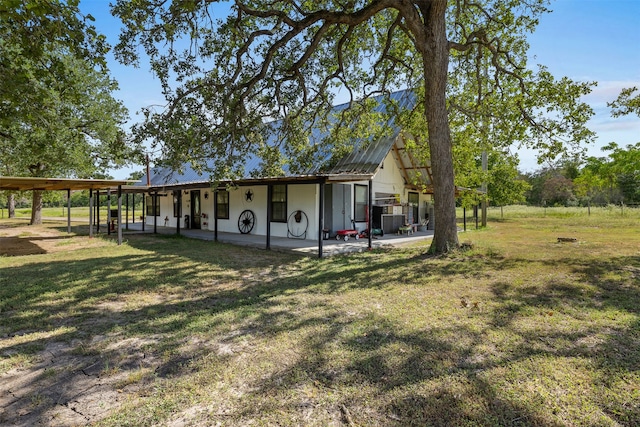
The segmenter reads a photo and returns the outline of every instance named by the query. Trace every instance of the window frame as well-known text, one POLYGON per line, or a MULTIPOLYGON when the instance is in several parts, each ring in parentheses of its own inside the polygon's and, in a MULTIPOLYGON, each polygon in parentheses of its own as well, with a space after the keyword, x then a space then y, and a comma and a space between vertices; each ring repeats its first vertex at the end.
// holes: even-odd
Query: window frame
POLYGON ((288 184, 273 184, 271 190, 271 198, 269 202, 270 218, 271 222, 283 223, 287 222, 288 202, 288 184), (275 213, 274 206, 281 206, 282 216, 277 217, 273 214, 275 213), (275 201, 274 198, 284 195, 283 200, 275 201), (281 187, 285 190, 281 191, 276 191, 277 187, 281 187))
POLYGON ((229 219, 230 215, 230 196, 229 191, 225 190, 217 190, 216 193, 216 219, 229 219), (221 203, 219 198, 222 196, 226 196, 226 203, 221 203), (220 208, 223 207, 223 209, 220 208))
POLYGON ((146 215, 149 216, 160 216, 160 206, 159 199, 158 195, 147 195, 146 198, 146 215), (154 198, 155 200, 155 213, 153 212, 154 204, 154 198), (150 201, 151 203, 148 202, 150 201))
POLYGON ((368 185, 360 184, 354 184, 354 222, 366 222, 367 220, 368 194, 368 185), (364 189, 364 201, 359 203, 358 200, 358 189, 364 189), (362 206, 360 213, 359 211, 359 206, 362 206), (361 214, 361 216, 358 215, 361 214))

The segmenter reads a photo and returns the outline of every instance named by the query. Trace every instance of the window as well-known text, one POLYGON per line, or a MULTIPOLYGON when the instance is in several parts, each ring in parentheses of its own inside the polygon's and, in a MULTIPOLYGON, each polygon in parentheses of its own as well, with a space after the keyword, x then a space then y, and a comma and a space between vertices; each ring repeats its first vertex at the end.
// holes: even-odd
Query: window
POLYGON ((271 201, 270 205, 271 211, 271 222, 287 222, 287 185, 273 185, 272 188, 271 201))
POLYGON ((150 196, 146 196, 146 212, 147 216, 158 216, 160 215, 160 211, 159 200, 157 196, 158 195, 148 195, 150 196), (154 203, 154 198, 156 202, 154 203), (154 210, 155 207, 155 212, 154 210))
POLYGON ((229 219, 229 192, 225 190, 221 191, 216 191, 216 199, 217 209, 216 213, 218 219, 229 219))
POLYGON ((355 194, 355 205, 354 220, 357 222, 363 222, 367 221, 368 192, 368 186, 355 184, 354 188, 355 194))

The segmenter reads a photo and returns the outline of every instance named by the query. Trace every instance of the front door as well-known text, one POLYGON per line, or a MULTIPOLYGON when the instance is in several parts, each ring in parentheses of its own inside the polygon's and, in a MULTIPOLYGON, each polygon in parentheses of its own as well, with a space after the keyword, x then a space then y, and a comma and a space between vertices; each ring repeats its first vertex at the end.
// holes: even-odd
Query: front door
POLYGON ((190 190, 191 200, 191 229, 201 229, 201 217, 200 190, 190 190))

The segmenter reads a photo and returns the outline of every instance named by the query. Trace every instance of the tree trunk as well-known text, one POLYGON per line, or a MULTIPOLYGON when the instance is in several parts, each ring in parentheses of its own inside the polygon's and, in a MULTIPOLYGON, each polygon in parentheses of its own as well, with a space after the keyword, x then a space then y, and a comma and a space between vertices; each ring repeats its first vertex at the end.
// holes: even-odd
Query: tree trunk
POLYGON ((42 224, 42 191, 38 190, 33 190, 33 196, 30 225, 37 225, 42 224))
POLYGON ((7 196, 8 217, 11 218, 15 218, 15 194, 10 192, 7 196))
POLYGON ((437 253, 444 253, 457 249, 459 245, 457 231, 455 203, 455 193, 452 146, 446 101, 446 89, 448 74, 449 50, 446 29, 445 15, 447 4, 447 0, 431 1, 425 21, 425 45, 426 52, 423 56, 423 63, 425 83, 425 113, 428 126, 430 155, 434 189, 434 210, 435 224, 434 237, 430 251, 437 253))

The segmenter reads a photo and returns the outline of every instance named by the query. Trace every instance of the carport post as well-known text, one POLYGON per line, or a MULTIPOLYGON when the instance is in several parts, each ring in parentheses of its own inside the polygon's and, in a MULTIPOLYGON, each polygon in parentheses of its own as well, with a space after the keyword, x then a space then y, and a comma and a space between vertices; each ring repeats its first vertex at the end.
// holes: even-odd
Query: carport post
MULTIPOLYGON (((126 230, 130 229, 129 228, 128 220, 129 208, 129 193, 126 193, 125 198, 126 196, 125 201, 126 209, 125 222, 126 230)), ((119 188, 120 190, 120 187, 119 188)))
POLYGON ((158 233, 157 232, 157 216, 158 218, 157 211, 158 210, 157 207, 158 199, 157 192, 153 194, 153 203, 154 227, 154 234, 158 233))
POLYGON ((478 207, 477 203, 474 207, 474 215, 475 219, 476 231, 479 227, 478 222, 478 207))
POLYGON ((325 185, 323 180, 318 183, 319 187, 319 222, 318 227, 319 225, 318 240, 318 257, 322 259, 323 255, 324 219, 324 187, 325 185))
POLYGON ((146 211, 145 207, 146 201, 146 193, 144 193, 142 199, 142 215, 141 215, 143 219, 142 222, 142 229, 143 233, 145 231, 146 217, 146 211))
POLYGON ((71 190, 67 188, 67 231, 70 235, 71 231, 71 215, 70 211, 71 205, 71 200, 70 198, 71 194, 71 190))
POLYGON ((110 227, 111 219, 111 190, 109 187, 107 190, 107 234, 110 235, 111 233, 111 225, 110 227))
POLYGON ((466 233, 467 230, 466 223, 466 207, 463 207, 463 229, 466 233))
POLYGON ((93 190, 89 188, 89 237, 92 238, 93 236, 93 225, 94 203, 93 190))
POLYGON ((118 245, 122 245, 122 229, 121 225, 122 213, 122 186, 118 184, 118 203, 118 215, 117 222, 118 232, 117 236, 118 240, 118 245))
POLYGON ((100 233, 100 193, 98 189, 96 192, 96 203, 95 207, 96 213, 96 233, 100 233))

